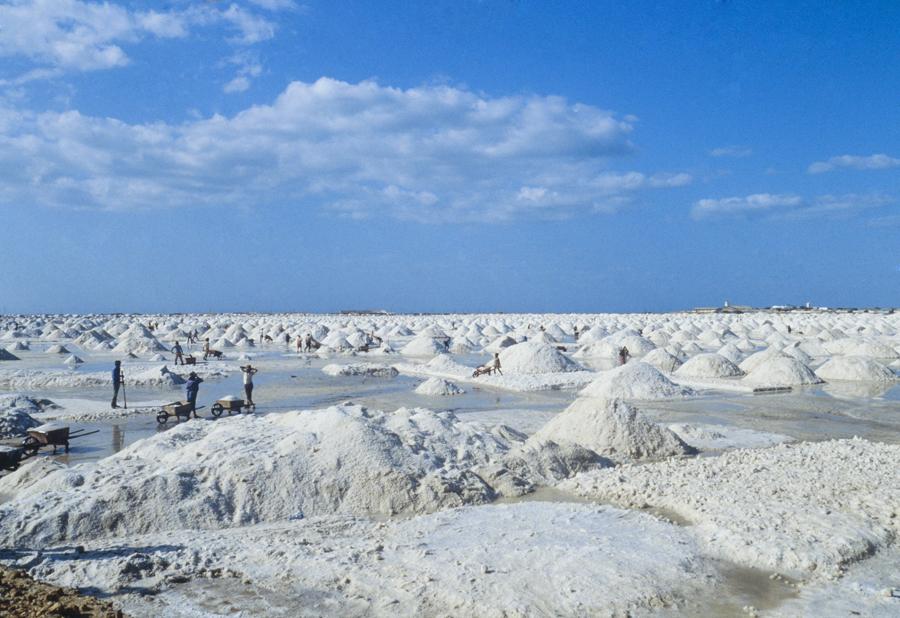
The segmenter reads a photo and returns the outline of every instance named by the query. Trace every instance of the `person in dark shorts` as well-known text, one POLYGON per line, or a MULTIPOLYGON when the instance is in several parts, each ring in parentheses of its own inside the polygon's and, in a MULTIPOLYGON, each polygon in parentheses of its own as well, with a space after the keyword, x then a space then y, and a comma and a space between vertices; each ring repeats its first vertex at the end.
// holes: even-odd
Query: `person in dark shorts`
POLYGON ((122 382, 121 365, 121 361, 116 360, 112 372, 112 379, 114 392, 111 403, 111 408, 118 408, 117 398, 122 382))
POLYGON ((253 386, 254 388, 253 377, 258 371, 258 369, 254 368, 248 363, 248 365, 240 367, 243 375, 243 381, 245 396, 248 404, 255 405, 252 398, 253 386))

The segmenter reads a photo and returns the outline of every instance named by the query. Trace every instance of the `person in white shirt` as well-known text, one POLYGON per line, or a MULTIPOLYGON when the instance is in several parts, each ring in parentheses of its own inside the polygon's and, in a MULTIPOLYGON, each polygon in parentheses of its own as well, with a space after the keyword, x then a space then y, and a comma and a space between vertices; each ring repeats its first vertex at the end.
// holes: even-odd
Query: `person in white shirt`
POLYGON ((259 369, 253 368, 249 363, 248 365, 240 367, 243 375, 243 382, 245 394, 247 400, 247 404, 255 405, 252 399, 253 386, 253 375, 257 373, 259 369))

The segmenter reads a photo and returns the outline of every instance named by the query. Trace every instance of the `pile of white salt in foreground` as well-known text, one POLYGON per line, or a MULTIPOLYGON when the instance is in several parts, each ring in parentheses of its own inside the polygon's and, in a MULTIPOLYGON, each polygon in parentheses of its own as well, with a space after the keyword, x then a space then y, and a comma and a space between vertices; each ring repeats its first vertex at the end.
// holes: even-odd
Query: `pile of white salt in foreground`
POLYGON ((844 356, 831 358, 818 368, 815 373, 821 378, 830 381, 890 382, 898 379, 897 375, 889 368, 872 358, 859 356, 844 356))
POLYGON ((450 413, 416 409, 386 413, 351 405, 265 416, 235 417, 217 421, 192 421, 133 444, 108 458, 55 472, 18 491, 14 500, 0 506, 0 545, 37 547, 61 542, 184 528, 207 528, 330 514, 380 515, 429 512, 440 508, 488 502, 496 497, 495 491, 469 469, 500 458, 510 447, 501 437, 474 424, 462 422, 450 413))
POLYGON ((900 445, 889 445, 854 439, 777 445, 770 448, 729 451, 715 458, 676 460, 583 473, 559 485, 581 495, 627 507, 648 506, 669 509, 693 523, 688 530, 710 554, 742 565, 779 572, 799 579, 837 577, 844 566, 866 558, 895 541, 900 529, 900 485, 897 481, 897 471, 900 467, 900 445))
POLYGON ((54 560, 51 554, 33 557, 31 571, 41 578, 63 586, 89 586, 110 593, 139 589, 159 591, 152 595, 125 594, 116 599, 131 616, 209 615, 210 607, 196 587, 171 586, 166 581, 209 578, 211 572, 225 571, 232 601, 240 592, 241 608, 254 615, 296 615, 298 606, 317 616, 523 616, 554 615, 624 616, 664 606, 673 606, 713 585, 719 577, 685 530, 645 514, 596 505, 532 502, 512 505, 479 506, 378 523, 346 519, 288 521, 234 529, 185 531, 89 543, 77 560, 54 560))
POLYGON ((551 373, 582 371, 582 367, 551 345, 544 343, 527 341, 504 348, 500 354, 501 370, 504 374, 515 375, 529 375, 551 373))
POLYGON ((639 361, 626 364, 611 370, 600 373, 597 378, 580 391, 579 395, 604 399, 625 399, 648 400, 684 397, 692 394, 691 389, 674 384, 656 368, 649 364, 639 361))
POLYGON ((679 438, 674 432, 647 419, 634 407, 620 400, 600 399, 589 397, 579 397, 561 413, 553 418, 544 426, 529 438, 527 445, 531 446, 549 442, 576 445, 617 461, 664 458, 692 454, 696 451, 679 438))
POLYGON ((420 384, 414 389, 417 394, 432 396, 451 396, 464 394, 465 390, 452 382, 441 378, 433 377, 426 380, 420 384))

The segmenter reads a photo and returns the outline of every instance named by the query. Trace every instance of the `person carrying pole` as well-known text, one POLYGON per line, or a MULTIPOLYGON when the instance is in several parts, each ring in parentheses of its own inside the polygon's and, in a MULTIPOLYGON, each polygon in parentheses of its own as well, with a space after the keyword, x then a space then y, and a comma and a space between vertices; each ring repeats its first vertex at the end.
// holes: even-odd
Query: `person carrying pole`
POLYGON ((197 418, 196 407, 196 402, 200 384, 204 381, 194 372, 190 372, 186 385, 186 393, 188 402, 191 408, 190 412, 197 418))
POLYGON ((174 345, 172 349, 175 355, 175 359, 174 364, 176 365, 180 364, 184 365, 183 350, 180 345, 179 341, 176 340, 174 345))
POLYGON ((112 372, 112 381, 114 390, 111 405, 112 408, 119 408, 117 400, 120 388, 123 384, 123 377, 121 369, 121 361, 116 360, 112 372))
POLYGON ((253 401, 252 396, 254 386, 253 381, 253 375, 257 374, 259 369, 253 368, 248 362, 248 365, 240 367, 243 375, 243 381, 245 396, 249 405, 255 405, 253 401))
POLYGON ((625 365, 628 361, 630 357, 630 353, 627 347, 623 346, 619 352, 619 357, 620 365, 625 365))

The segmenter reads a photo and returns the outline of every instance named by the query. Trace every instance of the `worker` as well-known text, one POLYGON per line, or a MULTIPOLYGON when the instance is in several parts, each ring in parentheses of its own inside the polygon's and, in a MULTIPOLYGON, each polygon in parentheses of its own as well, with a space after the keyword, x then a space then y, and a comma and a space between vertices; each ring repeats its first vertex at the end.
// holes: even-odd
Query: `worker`
POLYGON ((186 385, 186 393, 188 402, 191 408, 190 410, 193 414, 195 418, 197 418, 196 407, 196 402, 199 389, 199 385, 204 381, 194 372, 190 372, 186 385))
POLYGON ((579 337, 579 330, 577 324, 574 328, 574 339, 577 341, 579 337))
POLYGON ((630 353, 627 347, 623 346, 619 351, 619 357, 620 365, 623 365, 627 363, 630 357, 630 353))
POLYGON ((503 375, 501 369, 501 363, 499 353, 495 351, 493 362, 493 371, 498 374, 503 375))
POLYGON ((248 365, 240 367, 243 375, 243 381, 245 396, 249 405, 254 405, 252 398, 253 386, 254 388, 253 377, 258 371, 258 369, 254 368, 248 363, 248 365))
POLYGON ((302 352, 303 350, 303 339, 299 334, 296 338, 296 349, 298 354, 302 352))
POLYGON ((123 382, 123 379, 121 371, 121 361, 116 360, 112 372, 112 379, 114 391, 111 404, 111 408, 118 408, 117 399, 120 387, 123 382))
POLYGON ((176 340, 174 345, 172 349, 175 355, 175 359, 174 364, 178 365, 180 360, 180 364, 184 365, 183 350, 180 345, 179 341, 176 340))
POLYGON ((207 361, 209 354, 210 356, 210 340, 207 336, 207 338, 205 338, 204 347, 204 354, 203 359, 207 361))

